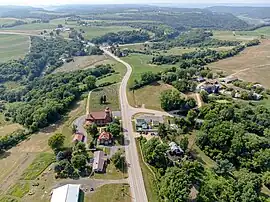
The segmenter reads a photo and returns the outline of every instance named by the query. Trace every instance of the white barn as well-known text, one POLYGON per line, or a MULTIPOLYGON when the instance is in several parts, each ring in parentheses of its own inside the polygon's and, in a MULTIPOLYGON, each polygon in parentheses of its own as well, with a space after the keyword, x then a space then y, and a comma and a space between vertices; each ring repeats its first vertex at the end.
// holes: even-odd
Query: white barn
POLYGON ((69 184, 53 189, 52 197, 51 198, 51 202, 79 202, 80 189, 80 185, 78 184, 69 184))

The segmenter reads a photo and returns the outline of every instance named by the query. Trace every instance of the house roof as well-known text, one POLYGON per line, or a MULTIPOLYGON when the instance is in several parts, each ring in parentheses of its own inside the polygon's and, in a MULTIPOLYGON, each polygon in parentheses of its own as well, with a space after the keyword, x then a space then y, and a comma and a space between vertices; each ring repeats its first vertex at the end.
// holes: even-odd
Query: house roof
POLYGON ((98 151, 94 152, 94 159, 93 166, 93 170, 102 170, 104 166, 105 158, 105 153, 102 151, 98 151))
POLYGON ((91 112, 88 114, 86 119, 105 119, 106 117, 106 112, 111 112, 109 108, 108 107, 104 110, 106 111, 91 112))
POLYGON ((101 139, 108 140, 112 139, 113 137, 111 133, 103 131, 99 136, 98 139, 101 140, 101 139))
POLYGON ((53 189, 53 193, 51 198, 51 202, 78 202, 80 189, 80 185, 76 184, 69 184, 53 189))
POLYGON ((84 135, 81 133, 76 133, 74 136, 73 141, 77 141, 75 140, 80 141, 82 142, 84 138, 84 135))

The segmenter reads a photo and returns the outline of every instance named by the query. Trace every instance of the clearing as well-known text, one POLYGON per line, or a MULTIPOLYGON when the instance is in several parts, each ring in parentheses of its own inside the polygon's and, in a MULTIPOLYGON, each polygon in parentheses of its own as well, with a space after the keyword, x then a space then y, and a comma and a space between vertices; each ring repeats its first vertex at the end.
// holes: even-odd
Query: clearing
POLYGON ((211 69, 218 71, 222 71, 229 75, 233 75, 243 80, 254 82, 259 82, 266 87, 270 89, 270 82, 269 78, 270 70, 270 40, 262 40, 262 42, 260 45, 251 47, 248 48, 238 55, 227 59, 221 60, 212 64, 208 65, 211 69))
POLYGON ((25 55, 29 50, 29 48, 30 40, 28 36, 17 35, 1 34, 0 35, 0 58, 1 62, 4 62, 12 59, 16 59, 24 57, 25 55))
POLYGON ((105 55, 92 55, 92 56, 74 57, 74 62, 65 63, 65 64, 55 70, 53 73, 63 72, 67 72, 79 70, 90 68, 91 68, 109 58, 105 55))
POLYGON ((160 105, 160 93, 166 90, 172 89, 174 88, 170 85, 166 84, 162 82, 156 82, 133 91, 129 91, 128 96, 129 104, 132 106, 143 106, 148 109, 152 109, 156 110, 163 111, 163 110, 160 105))
POLYGON ((96 190, 94 193, 91 193, 87 194, 85 199, 84 202, 130 202, 132 201, 128 184, 106 184, 108 185, 104 185, 96 190))

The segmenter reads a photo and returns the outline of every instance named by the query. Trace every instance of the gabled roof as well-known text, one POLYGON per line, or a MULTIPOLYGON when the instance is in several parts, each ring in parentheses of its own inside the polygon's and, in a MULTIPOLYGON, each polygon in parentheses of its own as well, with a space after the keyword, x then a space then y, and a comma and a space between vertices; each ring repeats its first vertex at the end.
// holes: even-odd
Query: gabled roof
POLYGON ((99 111, 101 112, 92 112, 88 114, 86 119, 105 119, 106 117, 106 113, 103 111, 99 111))
POLYGON ((98 151, 94 152, 94 159, 93 166, 93 170, 102 170, 104 168, 105 158, 105 153, 102 151, 98 151))
POLYGON ((53 189, 53 193, 51 198, 51 202, 78 202, 80 189, 80 185, 76 184, 69 184, 53 189))
POLYGON ((99 136, 98 139, 101 140, 101 139, 108 140, 112 139, 113 137, 111 133, 103 131, 99 136))

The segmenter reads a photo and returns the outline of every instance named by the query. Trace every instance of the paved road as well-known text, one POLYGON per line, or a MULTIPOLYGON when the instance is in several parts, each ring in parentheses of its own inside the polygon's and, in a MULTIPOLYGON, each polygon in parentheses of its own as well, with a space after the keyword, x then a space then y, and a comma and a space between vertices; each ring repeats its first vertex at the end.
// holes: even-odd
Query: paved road
MULTIPOLYGON (((123 61, 119 58, 115 56, 104 48, 102 48, 105 54, 106 54, 123 64, 127 67, 127 71, 124 77, 120 86, 119 92, 121 111, 123 123, 123 127, 126 132, 124 133, 125 139, 129 144, 129 145, 125 147, 126 159, 128 164, 130 165, 128 171, 131 190, 131 194, 134 201, 139 202, 148 202, 147 197, 143 179, 142 173, 139 162, 138 154, 134 137, 132 133, 133 129, 131 120, 133 111, 137 111, 136 108, 131 107, 128 102, 126 92, 127 87, 127 83, 132 72, 132 67, 127 63, 123 61)), ((138 108, 138 112, 142 112, 139 110, 138 108)))

